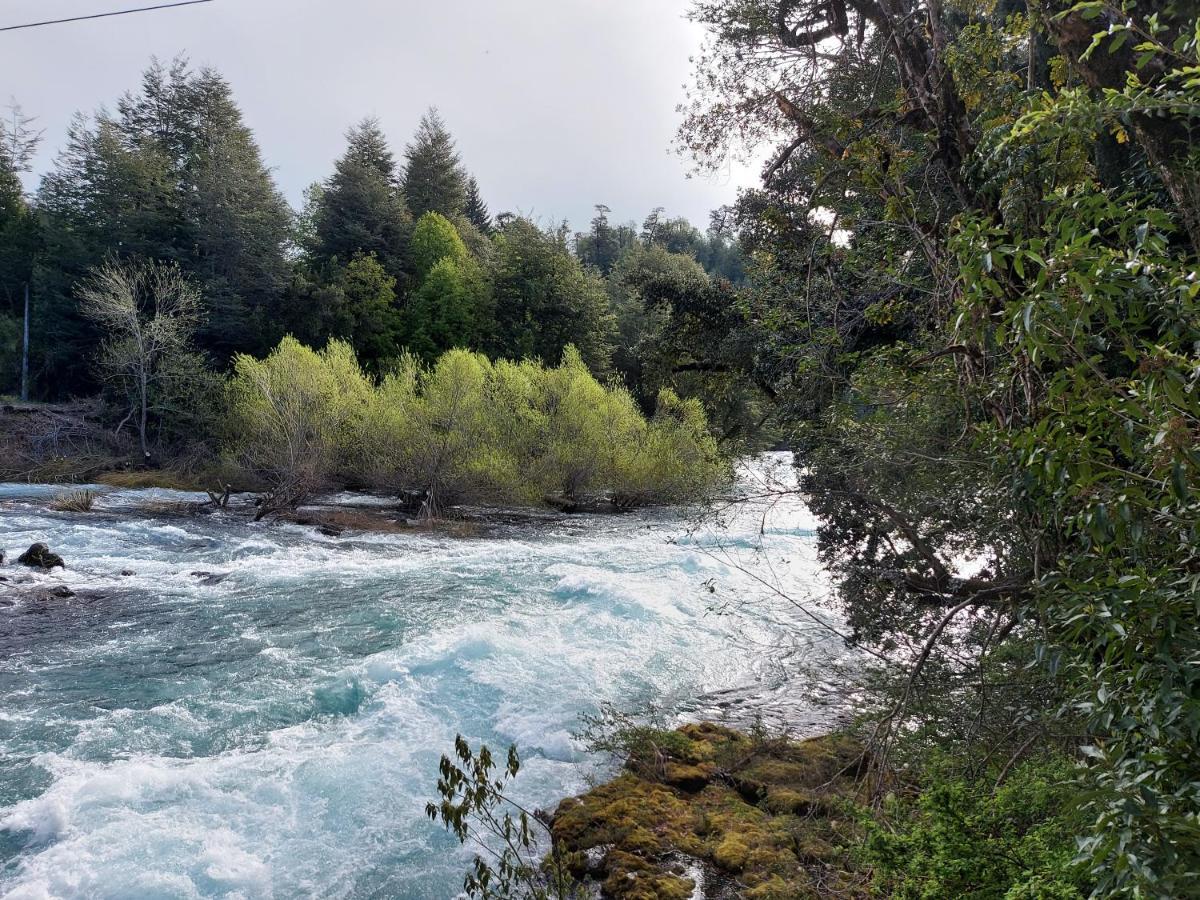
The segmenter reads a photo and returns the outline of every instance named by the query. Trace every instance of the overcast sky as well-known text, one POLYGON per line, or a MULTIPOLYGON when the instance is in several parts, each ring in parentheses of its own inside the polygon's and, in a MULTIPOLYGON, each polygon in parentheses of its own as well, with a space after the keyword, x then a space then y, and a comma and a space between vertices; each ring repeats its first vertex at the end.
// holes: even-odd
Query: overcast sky
MULTIPOLYGON (((690 164, 670 148, 692 55, 699 49, 702 33, 684 18, 685 0, 217 0, 198 6, 0 34, 0 101, 13 96, 46 132, 37 171, 44 171, 61 145, 72 113, 109 105, 136 83, 149 58, 186 54, 195 65, 212 65, 226 75, 282 190, 296 206, 306 185, 326 177, 342 148, 345 128, 368 114, 379 117, 399 154, 426 106, 437 105, 456 138, 466 165, 477 176, 491 211, 518 210, 548 223, 565 218, 578 228, 586 226, 594 203, 607 203, 618 220, 638 219, 658 205, 705 228, 709 210, 729 201, 754 175, 745 169, 687 179, 690 164)), ((151 0, 2 0, 0 25, 151 5, 151 0)))

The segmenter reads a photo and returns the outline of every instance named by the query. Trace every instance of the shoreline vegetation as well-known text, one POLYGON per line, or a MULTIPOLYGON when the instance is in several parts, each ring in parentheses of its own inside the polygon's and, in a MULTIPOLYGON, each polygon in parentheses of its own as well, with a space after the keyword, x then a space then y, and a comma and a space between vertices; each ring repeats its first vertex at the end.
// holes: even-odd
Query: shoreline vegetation
POLYGON ((343 488, 371 491, 397 497, 397 506, 419 520, 441 519, 451 507, 462 504, 556 509, 566 513, 589 510, 617 511, 695 501, 729 477, 730 465, 710 433, 702 405, 663 389, 653 416, 645 417, 624 387, 600 384, 571 346, 558 366, 549 368, 533 362, 492 361, 482 354, 452 349, 429 367, 406 355, 381 379, 365 373, 348 344, 334 340, 317 352, 288 337, 265 359, 237 356, 232 376, 216 395, 225 405, 215 417, 221 424, 211 452, 178 461, 180 468, 135 468, 136 453, 117 454, 120 445, 93 420, 94 407, 5 406, 3 415, 8 446, 26 442, 26 451, 12 450, 5 458, 27 466, 44 436, 28 423, 41 419, 60 441, 65 430, 76 438, 74 457, 57 450, 29 469, 0 471, 0 478, 36 481, 92 481, 121 488, 157 487, 208 491, 213 504, 224 507, 232 490, 258 492, 256 519, 280 513, 297 519, 296 510, 318 493, 343 488))
POLYGON ((497 846, 495 866, 480 857, 463 884, 470 895, 547 900, 581 900, 598 896, 612 900, 827 900, 831 898, 1002 898, 1006 900, 1083 900, 1095 886, 1071 848, 1071 837, 1083 822, 1073 802, 1072 761, 1063 753, 1032 754, 1014 765, 991 766, 989 789, 933 758, 913 767, 885 766, 867 732, 855 727, 807 737, 773 734, 756 725, 742 731, 702 720, 671 729, 644 726, 620 716, 587 720, 584 736, 593 752, 605 752, 621 764, 618 772, 577 796, 565 798, 551 811, 524 812, 507 793, 508 781, 520 772, 520 758, 511 747, 502 774, 485 746, 476 753, 459 738, 455 759, 442 759, 438 802, 428 804, 427 814, 460 836, 497 846))

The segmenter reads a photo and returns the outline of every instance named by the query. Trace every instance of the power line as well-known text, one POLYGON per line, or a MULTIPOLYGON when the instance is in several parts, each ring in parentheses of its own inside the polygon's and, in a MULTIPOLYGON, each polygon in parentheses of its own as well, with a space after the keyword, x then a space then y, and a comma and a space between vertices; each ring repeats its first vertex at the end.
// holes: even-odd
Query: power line
POLYGON ((166 3, 152 6, 58 19, 11 26, 0 27, 0 32, 4 32, 60 24, 153 11, 213 2, 213 0, 179 0, 179 2, 166 3))

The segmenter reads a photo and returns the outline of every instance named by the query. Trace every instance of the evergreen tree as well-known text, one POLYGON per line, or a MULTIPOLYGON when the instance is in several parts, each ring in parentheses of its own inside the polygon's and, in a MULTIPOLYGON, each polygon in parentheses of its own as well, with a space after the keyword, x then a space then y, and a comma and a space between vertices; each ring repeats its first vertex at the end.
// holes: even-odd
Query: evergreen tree
POLYGON ((35 272, 34 328, 31 343, 31 364, 40 393, 53 399, 96 388, 91 365, 92 352, 101 339, 96 327, 79 313, 74 287, 116 251, 125 257, 180 262, 191 239, 178 206, 172 203, 173 191, 167 157, 153 148, 134 150, 124 143, 114 120, 100 115, 93 124, 80 114, 69 128, 67 143, 38 191, 37 206, 43 223, 46 259, 54 264, 40 265, 35 272))
POLYGON ((492 233, 493 225, 488 208, 482 197, 477 180, 474 176, 469 176, 467 183, 465 217, 482 233, 487 235, 492 233))
POLYGON ((588 233, 576 235, 576 253, 582 263, 586 266, 594 268, 606 276, 612 272, 622 254, 636 243, 636 236, 630 226, 613 227, 607 218, 611 210, 602 203, 595 206, 596 213, 591 223, 591 229, 588 233))
POLYGON ((228 83, 216 72, 207 68, 191 78, 187 95, 191 101, 189 118, 199 136, 185 158, 190 161, 183 209, 196 243, 187 266, 201 279, 208 309, 205 323, 199 334, 200 344, 222 360, 253 347, 263 352, 283 335, 276 325, 289 268, 285 252, 290 236, 292 214, 261 158, 261 154, 234 101, 228 83))
POLYGON ((406 164, 403 181, 403 192, 410 210, 416 218, 432 210, 451 220, 465 213, 467 205, 468 193, 467 178, 453 139, 435 108, 431 108, 422 118, 416 134, 406 149, 406 164))
POLYGON ((290 270, 285 250, 290 236, 291 213, 277 189, 223 77, 208 69, 193 73, 182 59, 168 67, 156 62, 144 74, 140 91, 121 98, 116 116, 101 112, 92 121, 79 116, 70 130, 68 143, 39 191, 38 204, 45 226, 47 264, 36 275, 39 325, 34 349, 40 363, 43 392, 56 396, 80 391, 90 386, 89 351, 97 339, 93 327, 80 316, 73 288, 86 272, 112 255, 178 263, 185 274, 192 276, 203 298, 203 321, 197 345, 222 360, 239 351, 261 351, 277 340, 281 298, 290 270))
POLYGON ((401 356, 404 326, 402 314, 396 304, 395 281, 374 256, 360 254, 353 259, 341 274, 339 285, 342 299, 340 321, 334 335, 348 339, 353 347, 359 360, 371 371, 378 374, 384 362, 401 356))
POLYGON ((312 242, 308 249, 312 257, 321 263, 338 259, 344 264, 358 254, 372 254, 393 278, 403 277, 405 250, 411 228, 411 219, 396 181, 396 162, 377 120, 365 119, 347 133, 347 150, 335 165, 335 171, 314 198, 315 207, 312 213, 312 242))

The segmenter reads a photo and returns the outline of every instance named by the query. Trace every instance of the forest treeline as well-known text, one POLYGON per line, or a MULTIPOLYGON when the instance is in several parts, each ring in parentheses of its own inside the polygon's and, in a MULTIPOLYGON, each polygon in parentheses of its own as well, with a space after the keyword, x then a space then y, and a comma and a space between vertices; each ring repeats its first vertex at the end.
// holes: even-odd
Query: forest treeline
MULTIPOLYGON (((226 372, 237 354, 264 357, 286 335, 314 348, 336 339, 350 346, 368 373, 381 375, 407 352, 428 364, 453 347, 476 351, 495 359, 534 359, 555 365, 572 345, 596 377, 621 379, 647 414, 654 412, 661 388, 723 399, 711 407, 734 435, 757 421, 760 392, 747 383, 709 392, 705 383, 728 375, 698 365, 689 348, 689 337, 710 326, 711 300, 744 277, 739 249, 730 237, 653 211, 641 226, 613 223, 605 206, 580 235, 506 212, 493 217, 437 111, 430 109, 402 153, 392 150, 379 122, 368 118, 352 128, 331 174, 308 191, 301 211, 288 208, 225 79, 210 69, 192 70, 183 59, 148 67, 138 88, 118 99, 115 110, 77 116, 58 158, 31 198, 22 193, 20 175, 28 170, 39 136, 32 122, 15 109, 0 130, 0 394, 19 391, 25 287, 31 296, 30 389, 33 399, 57 400, 106 390, 120 416, 128 399, 95 363, 107 339, 103 325, 80 306, 81 284, 108 262, 174 264, 199 292, 197 323, 188 364, 195 370, 226 372)), ((162 379, 150 425, 160 447, 197 430, 194 419, 167 413, 188 410, 196 379, 162 379)))

